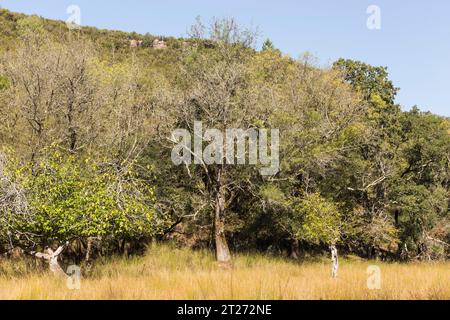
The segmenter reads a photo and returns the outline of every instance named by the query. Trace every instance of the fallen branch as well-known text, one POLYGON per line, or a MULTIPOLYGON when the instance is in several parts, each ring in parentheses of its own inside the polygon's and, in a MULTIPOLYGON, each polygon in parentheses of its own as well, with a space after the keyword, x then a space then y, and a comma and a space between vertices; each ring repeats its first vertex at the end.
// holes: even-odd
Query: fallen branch
POLYGON ((69 243, 68 241, 63 245, 58 247, 57 251, 53 251, 50 247, 46 249, 47 253, 31 252, 30 254, 36 256, 34 257, 40 258, 45 260, 49 263, 49 267, 50 271, 56 275, 62 275, 66 276, 66 274, 59 264, 58 259, 59 256, 68 245, 69 243))

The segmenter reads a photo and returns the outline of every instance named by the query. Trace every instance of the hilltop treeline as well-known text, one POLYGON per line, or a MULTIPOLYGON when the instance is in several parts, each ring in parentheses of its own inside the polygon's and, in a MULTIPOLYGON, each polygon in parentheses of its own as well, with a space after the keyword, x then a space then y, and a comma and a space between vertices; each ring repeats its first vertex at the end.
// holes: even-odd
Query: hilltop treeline
POLYGON ((120 253, 138 253, 151 241, 177 241, 180 245, 215 248, 218 261, 229 262, 233 251, 257 250, 288 254, 293 258, 321 252, 334 243, 341 251, 369 258, 404 259, 446 259, 450 252, 449 196, 450 192, 450 120, 422 111, 416 108, 404 113, 394 101, 398 90, 389 79, 386 68, 344 59, 337 61, 329 68, 316 67, 307 54, 296 60, 284 55, 267 40, 262 51, 253 48, 254 33, 240 27, 232 20, 217 20, 209 27, 198 24, 192 28, 191 39, 166 38, 168 48, 157 50, 148 45, 157 37, 88 28, 69 30, 60 22, 16 14, 3 10, 0 14, 1 35, 0 84, 0 252, 7 253, 16 248, 32 251, 68 241, 72 244, 68 252, 78 259, 120 253), (280 171, 272 176, 261 176, 259 165, 174 165, 170 157, 173 146, 172 131, 182 128, 193 132, 194 121, 202 121, 204 127, 222 130, 229 128, 253 129, 276 128, 280 130, 280 171), (129 39, 143 40, 142 47, 130 48, 129 39))

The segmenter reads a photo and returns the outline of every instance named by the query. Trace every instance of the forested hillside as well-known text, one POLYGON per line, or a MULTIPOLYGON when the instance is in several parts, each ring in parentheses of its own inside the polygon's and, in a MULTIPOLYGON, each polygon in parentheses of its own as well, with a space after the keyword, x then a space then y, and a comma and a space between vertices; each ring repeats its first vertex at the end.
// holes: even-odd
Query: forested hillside
POLYGON ((18 250, 32 252, 69 242, 66 256, 78 261, 120 253, 140 254, 151 241, 171 241, 183 246, 214 249, 220 262, 230 263, 233 252, 256 251, 289 256, 296 259, 325 252, 335 243, 341 253, 393 260, 448 259, 450 251, 450 119, 414 109, 405 113, 395 101, 398 88, 389 80, 388 69, 342 58, 328 68, 318 68, 307 54, 297 59, 284 55, 267 40, 262 49, 254 48, 255 34, 229 19, 216 21, 209 28, 197 23, 188 39, 135 34, 84 27, 79 30, 69 30, 65 23, 0 10, 0 253, 9 255, 18 250), (261 176, 259 165, 175 165, 170 158, 174 143, 170 134, 179 127, 193 131, 194 121, 201 121, 206 128, 280 129, 280 171, 272 176, 261 176), (154 47, 154 39, 164 40, 165 48, 154 47))

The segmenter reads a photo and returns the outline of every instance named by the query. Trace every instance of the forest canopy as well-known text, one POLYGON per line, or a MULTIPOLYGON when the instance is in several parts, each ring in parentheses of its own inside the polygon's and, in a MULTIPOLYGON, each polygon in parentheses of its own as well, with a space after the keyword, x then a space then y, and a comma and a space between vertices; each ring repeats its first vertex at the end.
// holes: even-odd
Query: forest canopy
POLYGON ((195 25, 188 40, 83 27, 79 30, 68 30, 64 23, 0 10, 0 64, 0 253, 7 253, 17 247, 30 251, 70 241, 69 254, 78 259, 97 254, 140 253, 150 241, 173 241, 182 246, 213 248, 219 262, 230 263, 232 252, 254 250, 298 258, 328 250, 328 245, 337 245, 341 251, 365 257, 398 260, 425 259, 448 259, 450 252, 450 119, 418 110, 404 111, 394 100, 399 89, 390 80, 387 68, 342 58, 326 68, 315 66, 307 54, 296 60, 284 54, 268 39, 261 50, 255 48, 255 33, 238 25, 233 19, 217 19, 209 26, 195 25), (270 176, 261 176, 259 166, 172 164, 170 134, 179 127, 193 133, 195 120, 210 128, 280 129, 280 171, 270 176), (155 39, 163 41, 166 48, 152 47, 155 39), (140 40, 140 46, 130 46, 130 40, 140 40))

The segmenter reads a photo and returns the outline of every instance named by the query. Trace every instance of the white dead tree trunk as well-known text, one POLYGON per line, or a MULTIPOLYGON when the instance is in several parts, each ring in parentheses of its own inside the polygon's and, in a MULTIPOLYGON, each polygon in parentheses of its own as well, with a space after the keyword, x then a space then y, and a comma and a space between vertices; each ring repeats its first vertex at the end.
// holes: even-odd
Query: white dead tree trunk
POLYGON ((338 261, 338 252, 336 247, 333 243, 333 245, 330 245, 331 256, 332 264, 332 278, 336 278, 337 276, 339 264, 338 261))
POLYGON ((67 241, 66 244, 62 246, 59 246, 57 250, 53 251, 51 248, 47 248, 47 253, 31 252, 31 254, 38 258, 44 259, 45 260, 49 263, 49 267, 50 271, 56 275, 62 275, 66 276, 66 274, 59 264, 58 259, 59 256, 62 252, 68 245, 67 241))

